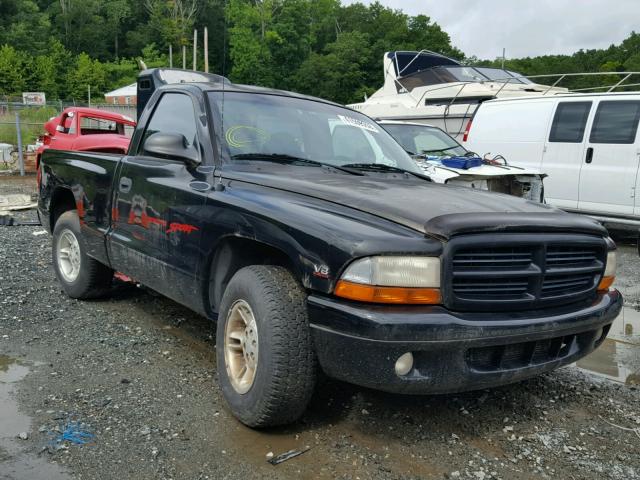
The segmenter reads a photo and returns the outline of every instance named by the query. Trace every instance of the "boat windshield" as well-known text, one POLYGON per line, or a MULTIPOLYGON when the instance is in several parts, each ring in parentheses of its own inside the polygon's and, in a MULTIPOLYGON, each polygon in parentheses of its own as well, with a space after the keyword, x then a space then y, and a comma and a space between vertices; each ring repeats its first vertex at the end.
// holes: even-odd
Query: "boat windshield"
POLYGON ((448 67, 442 68, 443 72, 440 74, 444 77, 446 76, 454 79, 448 81, 473 82, 481 82, 489 80, 487 77, 483 75, 476 69, 472 67, 462 67, 448 67))
MULTIPOLYGON (((220 147, 223 160, 228 162, 253 161, 269 161, 294 164, 300 166, 317 166, 321 164, 339 167, 346 165, 375 165, 392 167, 418 174, 422 173, 411 158, 386 131, 369 118, 357 112, 339 106, 317 101, 280 95, 238 92, 210 92, 209 99, 216 118, 215 125, 217 136, 222 139, 220 147)), ((392 171, 388 168, 376 171, 392 171)))
POLYGON ((484 82, 491 81, 523 84, 521 83, 529 84, 533 83, 518 73, 497 68, 481 67, 459 66, 444 67, 440 66, 420 71, 398 79, 398 81, 406 90, 411 91, 418 87, 460 82, 484 82))
POLYGON ((475 69, 490 80, 503 82, 514 83, 524 83, 519 79, 512 77, 517 76, 521 77, 521 74, 513 74, 505 70, 496 68, 482 67, 475 67, 475 69))
POLYGON ((512 71, 507 70, 507 72, 515 77, 518 77, 518 81, 519 80, 523 83, 528 84, 532 84, 536 83, 532 81, 527 78, 526 78, 520 73, 512 71))
POLYGON ((440 157, 447 156, 463 156, 468 153, 466 149, 443 131, 437 128, 425 125, 403 124, 383 124, 384 129, 388 131, 408 153, 415 155, 423 155, 440 157))

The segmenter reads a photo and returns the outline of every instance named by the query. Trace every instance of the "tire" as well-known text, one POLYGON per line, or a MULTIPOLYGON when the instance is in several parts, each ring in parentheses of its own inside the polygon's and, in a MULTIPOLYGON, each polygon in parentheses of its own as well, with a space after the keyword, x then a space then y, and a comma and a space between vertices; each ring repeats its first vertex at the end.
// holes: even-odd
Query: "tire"
POLYGON ((81 234, 78 216, 75 210, 65 212, 59 216, 54 226, 52 244, 52 256, 54 269, 58 280, 61 284, 66 294, 73 298, 82 299, 97 298, 105 295, 111 286, 113 271, 109 268, 87 255, 84 240, 81 234))
POLYGON ((231 279, 223 294, 217 328, 216 340, 218 375, 222 393, 231 411, 241 422, 250 427, 269 427, 294 422, 304 413, 312 395, 316 379, 316 362, 306 308, 306 293, 288 270, 282 267, 261 265, 242 268, 231 279), (251 335, 252 327, 245 327, 244 346, 239 349, 236 343, 233 350, 228 346, 237 340, 226 336, 238 331, 239 319, 238 310, 253 317, 257 334, 251 335), (252 382, 238 383, 238 362, 248 364, 251 353, 255 353, 256 362, 252 382), (256 347, 247 346, 249 339, 257 340, 256 347))

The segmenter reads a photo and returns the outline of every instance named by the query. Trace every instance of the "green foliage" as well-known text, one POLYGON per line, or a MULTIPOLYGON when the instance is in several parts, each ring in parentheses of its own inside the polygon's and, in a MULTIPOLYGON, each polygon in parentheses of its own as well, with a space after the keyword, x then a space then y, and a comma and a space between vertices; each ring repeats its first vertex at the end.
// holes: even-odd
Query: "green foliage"
MULTIPOLYGON (((54 107, 43 107, 41 108, 27 108, 19 111, 20 119, 20 129, 23 143, 25 145, 34 143, 38 136, 44 133, 43 124, 58 113, 54 107)), ((17 130, 15 124, 15 112, 12 111, 0 116, 0 143, 4 143, 17 144, 17 130)))
MULTIPOLYGON (((211 71, 228 75, 233 81, 299 91, 344 103, 359 101, 382 85, 382 59, 385 51, 429 49, 462 60, 465 54, 454 46, 445 30, 426 15, 412 16, 384 6, 377 1, 369 5, 358 3, 343 6, 340 0, 0 0, 0 95, 18 95, 23 91, 44 91, 49 100, 61 99, 82 102, 87 101, 87 85, 91 85, 92 101, 99 100, 103 93, 134 82, 138 71, 136 59, 143 58, 148 66, 168 66, 169 44, 173 47, 175 68, 182 65, 182 45, 186 46, 187 68, 191 68, 193 28, 198 28, 198 68, 203 69, 202 33, 205 26, 209 31, 209 62, 211 71)), ((612 72, 624 70, 640 71, 640 35, 633 32, 621 44, 598 50, 582 50, 572 55, 554 55, 506 60, 508 68, 530 75, 564 72, 612 72)), ((560 85, 572 88, 587 88, 618 81, 620 76, 613 73, 600 77, 567 78, 560 85)), ((500 65, 500 60, 479 62, 486 65, 500 65)), ((466 58, 466 62, 475 63, 478 59, 466 58)))
POLYGON ((364 93, 372 93, 363 75, 363 71, 373 59, 368 35, 360 32, 346 32, 339 34, 337 40, 327 46, 325 54, 312 53, 297 72, 294 80, 296 89, 303 93, 313 94, 325 98, 329 98, 341 103, 348 103, 354 100, 361 99, 364 93))
POLYGON ((105 91, 106 87, 106 68, 97 60, 93 60, 85 52, 77 56, 74 68, 70 69, 67 76, 68 91, 72 98, 79 99, 82 101, 88 101, 89 87, 94 93, 105 91))
POLYGON ((23 74, 26 62, 24 56, 13 47, 6 44, 0 47, 0 94, 7 95, 16 95, 23 91, 25 86, 25 80, 23 74))
MULTIPOLYGON (((548 55, 505 60, 505 67, 519 72, 525 75, 539 75, 563 73, 631 71, 640 72, 640 34, 633 32, 619 45, 612 45, 605 49, 580 50, 572 55, 548 55)), ((605 85, 612 85, 624 78, 619 75, 566 77, 558 85, 572 90, 589 89, 605 85)), ((484 65, 500 67, 501 59, 479 62, 484 65)), ((544 84, 552 83, 558 79, 557 77, 547 78, 533 79, 544 84)), ((640 75, 635 75, 626 83, 640 83, 640 75)))

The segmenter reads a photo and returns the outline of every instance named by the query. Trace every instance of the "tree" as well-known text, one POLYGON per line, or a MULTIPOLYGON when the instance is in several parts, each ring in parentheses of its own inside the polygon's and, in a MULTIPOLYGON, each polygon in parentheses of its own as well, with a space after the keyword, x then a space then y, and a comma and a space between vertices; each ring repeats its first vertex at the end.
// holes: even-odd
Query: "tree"
POLYGON ((76 59, 74 67, 69 70, 67 77, 67 81, 69 89, 68 94, 77 101, 88 101, 88 87, 91 86, 91 94, 97 96, 105 92, 107 84, 106 81, 106 70, 99 60, 93 60, 85 53, 81 53, 76 59))
POLYGON ((145 0, 145 6, 149 15, 149 22, 153 29, 160 33, 164 41, 168 44, 182 46, 188 44, 198 9, 198 4, 197 0, 145 0))
POLYGON ((69 70, 73 64, 73 58, 71 54, 58 39, 54 39, 50 41, 49 52, 45 55, 38 55, 30 64, 28 69, 29 82, 30 80, 29 90, 46 93, 48 99, 65 98, 67 93, 66 86, 66 82, 60 80, 65 78, 63 73, 69 70))
POLYGON ((372 93, 373 89, 366 82, 364 73, 367 65, 371 63, 373 58, 368 35, 358 32, 347 32, 339 35, 336 41, 328 45, 325 54, 312 53, 301 66, 294 78, 294 86, 298 91, 333 100, 340 103, 350 103, 362 100, 362 95, 372 93))
POLYGON ((113 33, 114 41, 114 53, 116 63, 119 59, 118 50, 118 44, 120 32, 120 27, 123 20, 129 16, 131 12, 128 1, 126 0, 113 0, 106 3, 104 9, 105 7, 107 21, 109 28, 113 33))
POLYGON ((32 0, 0 0, 0 45, 8 44, 34 55, 45 52, 46 48, 46 42, 51 28, 51 24, 48 15, 40 10, 37 3, 32 0))
POLYGON ((276 43, 282 41, 277 32, 271 29, 272 16, 280 4, 279 0, 254 0, 250 2, 245 0, 230 0, 227 7, 227 19, 232 25, 229 29, 229 37, 230 59, 233 65, 230 76, 234 81, 257 84, 267 86, 274 86, 275 80, 272 67, 272 57, 267 43, 276 43))
POLYGON ((25 66, 25 61, 24 56, 13 47, 9 45, 3 45, 0 49, 0 94, 5 95, 19 95, 24 90, 25 84, 25 79, 23 73, 25 66))

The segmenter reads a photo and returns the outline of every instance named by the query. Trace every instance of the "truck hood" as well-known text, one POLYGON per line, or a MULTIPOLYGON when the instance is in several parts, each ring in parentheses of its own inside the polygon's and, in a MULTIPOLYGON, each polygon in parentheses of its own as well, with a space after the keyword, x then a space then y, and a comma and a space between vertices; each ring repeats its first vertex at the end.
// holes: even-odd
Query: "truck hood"
POLYGON ((394 222, 431 236, 446 239, 453 235, 475 231, 560 231, 606 235, 606 230, 596 222, 588 218, 563 212, 552 207, 507 195, 485 192, 469 188, 441 185, 402 174, 375 174, 360 176, 338 173, 326 168, 281 166, 272 164, 263 170, 236 168, 223 172, 223 178, 230 180, 229 187, 234 188, 234 180, 241 181, 307 196, 350 207, 394 222))

